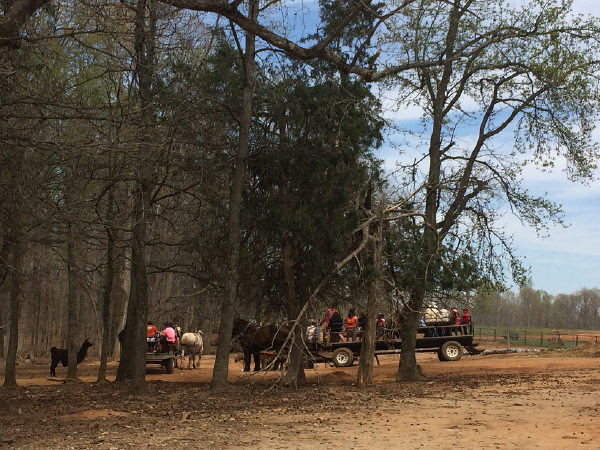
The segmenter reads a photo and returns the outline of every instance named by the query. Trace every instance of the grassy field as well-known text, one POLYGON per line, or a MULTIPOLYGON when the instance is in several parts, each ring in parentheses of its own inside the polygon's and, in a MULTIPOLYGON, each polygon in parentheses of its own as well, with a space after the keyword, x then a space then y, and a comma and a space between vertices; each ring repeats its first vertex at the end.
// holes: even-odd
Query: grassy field
MULTIPOLYGON (((547 328, 531 328, 511 327, 510 332, 511 338, 510 342, 511 346, 528 345, 542 347, 552 347, 571 348, 591 341, 597 343, 600 339, 600 330, 567 330, 563 329, 559 330, 547 328)), ((481 341, 506 342, 507 329, 504 327, 495 327, 475 326, 475 337, 481 341)))

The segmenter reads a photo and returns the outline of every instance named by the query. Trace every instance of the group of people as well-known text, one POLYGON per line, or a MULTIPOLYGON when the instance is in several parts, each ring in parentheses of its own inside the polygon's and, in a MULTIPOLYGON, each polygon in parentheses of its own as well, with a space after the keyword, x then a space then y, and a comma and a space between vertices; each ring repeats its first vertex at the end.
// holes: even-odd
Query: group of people
POLYGON ((431 303, 425 311, 421 320, 421 326, 427 327, 424 331, 426 336, 432 337, 439 336, 446 336, 464 334, 468 334, 468 330, 471 320, 468 307, 463 307, 461 316, 455 306, 449 310, 444 308, 438 309, 436 303, 431 303))
POLYGON ((160 351, 166 351, 171 345, 175 350, 177 347, 177 335, 176 326, 171 323, 165 322, 161 333, 157 328, 152 321, 148 321, 147 330, 147 336, 148 350, 151 352, 155 352, 159 350, 159 343, 160 345, 160 351))
MULTIPOLYGON (((365 329, 366 323, 366 315, 363 311, 357 316, 355 308, 350 308, 346 317, 342 318, 336 307, 330 307, 325 312, 320 322, 318 322, 314 319, 310 319, 307 330, 307 341, 312 342, 321 342, 330 332, 330 342, 343 342, 356 339, 359 332, 365 329)), ((384 315, 380 312, 377 317, 377 325, 378 335, 382 335, 386 324, 384 315)))

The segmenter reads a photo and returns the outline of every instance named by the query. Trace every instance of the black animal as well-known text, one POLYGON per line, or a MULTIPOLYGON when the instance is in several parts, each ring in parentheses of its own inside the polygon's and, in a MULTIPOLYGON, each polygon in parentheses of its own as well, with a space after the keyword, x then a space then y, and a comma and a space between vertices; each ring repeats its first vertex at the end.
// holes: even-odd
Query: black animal
MULTIPOLYGON (((55 369, 60 361, 64 367, 68 367, 68 353, 67 349, 58 349, 55 347, 51 347, 51 356, 50 377, 56 377, 55 369)), ((87 356, 88 348, 94 346, 87 338, 83 343, 77 355, 77 364, 81 363, 85 358, 87 356)))
MULTIPOLYGON (((244 353, 244 371, 250 371, 252 355, 254 355, 255 371, 260 371, 260 351, 275 350, 277 353, 283 346, 291 328, 287 321, 279 325, 275 323, 269 324, 262 327, 243 319, 238 318, 234 320, 232 338, 238 338, 244 353)), ((274 368, 276 371, 278 366, 278 362, 276 362, 274 368)))

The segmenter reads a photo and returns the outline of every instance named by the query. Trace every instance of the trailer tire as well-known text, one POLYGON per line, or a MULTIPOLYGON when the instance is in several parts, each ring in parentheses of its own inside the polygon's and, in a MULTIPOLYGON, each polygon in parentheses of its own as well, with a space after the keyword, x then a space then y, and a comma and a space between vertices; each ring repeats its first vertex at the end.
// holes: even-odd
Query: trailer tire
POLYGON ((168 358, 165 362, 165 366, 166 372, 167 374, 171 374, 173 373, 174 365, 174 358, 168 358))
POLYGON ((442 354, 441 348, 439 348, 437 354, 439 361, 445 362, 447 360, 444 357, 443 352, 442 354))
POLYGON ((463 354, 463 350, 461 344, 455 341, 448 341, 443 344, 439 351, 438 356, 441 361, 456 361, 460 360, 463 354))
POLYGON ((352 367, 354 358, 352 351, 345 347, 341 347, 334 350, 332 356, 333 364, 337 367, 352 367))

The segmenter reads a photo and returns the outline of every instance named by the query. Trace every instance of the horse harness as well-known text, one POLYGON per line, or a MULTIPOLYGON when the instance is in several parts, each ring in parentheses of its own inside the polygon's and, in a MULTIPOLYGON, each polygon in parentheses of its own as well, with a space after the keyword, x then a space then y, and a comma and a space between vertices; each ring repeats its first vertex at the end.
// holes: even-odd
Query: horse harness
POLYGON ((256 331, 260 330, 262 328, 260 326, 248 320, 245 326, 239 334, 235 335, 234 339, 241 339, 249 328, 252 326, 254 326, 256 327, 256 331))

